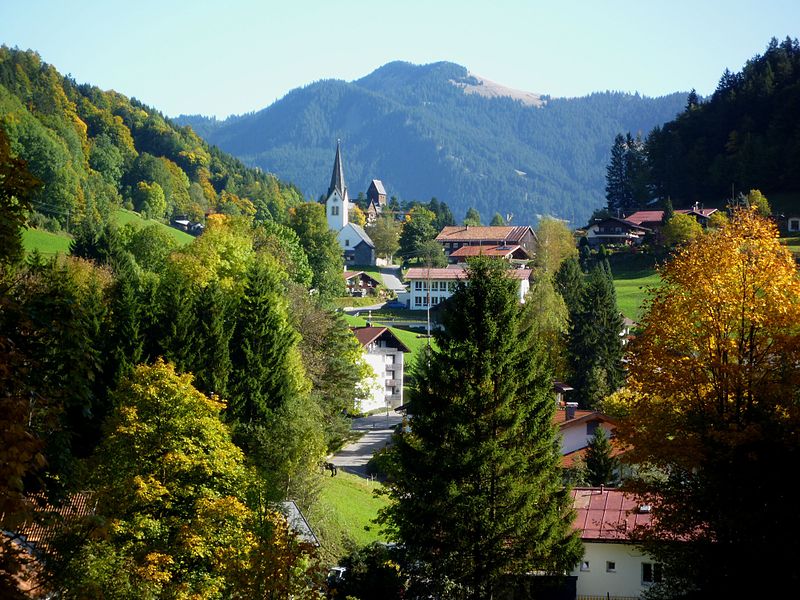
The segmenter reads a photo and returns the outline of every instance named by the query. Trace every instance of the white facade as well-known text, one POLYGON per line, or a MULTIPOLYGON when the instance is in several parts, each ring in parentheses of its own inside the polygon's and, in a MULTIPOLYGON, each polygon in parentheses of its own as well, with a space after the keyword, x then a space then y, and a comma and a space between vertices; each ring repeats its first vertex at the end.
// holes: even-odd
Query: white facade
POLYGON ((366 363, 370 366, 372 373, 367 386, 368 396, 359 400, 359 411, 364 412, 388 407, 395 408, 402 404, 403 353, 392 349, 374 349, 365 353, 364 358, 366 363))
POLYGON ((334 189, 326 201, 326 215, 328 228, 338 232, 349 222, 349 204, 348 195, 345 189, 343 198, 338 189, 334 189))
POLYGON ((579 421, 572 422, 568 421, 560 425, 561 441, 562 454, 567 454, 588 447, 594 434, 596 427, 602 427, 606 432, 608 439, 612 437, 611 433, 614 431, 614 425, 608 422, 595 420, 579 421))
POLYGON ((580 565, 569 574, 577 577, 577 600, 587 596, 613 599, 618 598, 637 598, 651 586, 654 578, 660 577, 659 567, 655 565, 654 561, 631 544, 614 542, 602 542, 583 539, 585 553, 580 565))
MULTIPOLYGON (((423 310, 437 305, 450 297, 455 290, 459 280, 465 280, 467 276, 465 269, 461 265, 445 268, 415 268, 409 269, 405 276, 408 292, 397 297, 406 302, 409 309, 414 310, 423 310)), ((529 278, 532 271, 526 269, 513 269, 509 271, 510 276, 519 281, 518 298, 521 304, 530 288, 529 278)))

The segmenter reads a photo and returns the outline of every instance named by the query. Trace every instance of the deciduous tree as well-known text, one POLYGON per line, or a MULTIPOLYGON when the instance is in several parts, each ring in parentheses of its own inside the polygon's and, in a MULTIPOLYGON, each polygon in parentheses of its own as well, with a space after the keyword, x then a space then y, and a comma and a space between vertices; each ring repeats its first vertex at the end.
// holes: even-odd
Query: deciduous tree
POLYGON ((746 208, 736 211, 730 224, 686 244, 661 271, 663 285, 652 292, 643 321, 643 333, 634 341, 629 366, 629 386, 636 396, 629 402, 630 416, 617 431, 621 439, 630 445, 628 460, 659 470, 663 477, 639 480, 633 488, 654 504, 655 528, 644 539, 647 550, 666 565, 664 587, 677 594, 779 597, 793 592, 799 577, 794 571, 783 577, 753 577, 754 573, 769 572, 777 555, 793 563, 800 558, 793 537, 786 532, 785 507, 793 501, 793 487, 787 484, 785 465, 798 461, 800 421, 800 287, 795 260, 780 243, 775 225, 746 208))

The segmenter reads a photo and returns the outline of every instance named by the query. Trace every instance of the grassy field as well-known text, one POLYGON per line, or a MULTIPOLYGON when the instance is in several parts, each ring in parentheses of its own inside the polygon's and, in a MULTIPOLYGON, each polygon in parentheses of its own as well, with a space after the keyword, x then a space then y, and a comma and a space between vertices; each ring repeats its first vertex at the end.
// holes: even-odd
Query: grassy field
POLYGON ((142 219, 138 213, 124 209, 118 209, 112 214, 112 219, 120 226, 131 223, 135 226, 142 227, 147 225, 156 224, 162 227, 177 241, 179 245, 186 245, 192 241, 194 237, 186 233, 168 225, 155 221, 142 219))
POLYGON ((660 279, 655 270, 656 259, 652 255, 621 253, 612 255, 609 260, 614 278, 618 307, 625 316, 636 321, 641 317, 641 308, 646 295, 646 289, 659 285, 660 279))
POLYGON ((374 490, 381 488, 381 484, 339 470, 335 477, 324 477, 318 501, 308 516, 310 525, 321 540, 323 558, 334 563, 349 552, 354 544, 361 546, 377 541, 387 541, 380 535, 378 526, 371 522, 377 517, 378 510, 388 503, 386 497, 373 495, 374 490))
POLYGON ((70 243, 72 238, 66 234, 57 234, 42 230, 36 229, 25 229, 22 234, 23 242, 23 247, 26 253, 30 253, 37 249, 44 256, 52 256, 56 254, 68 254, 70 243))

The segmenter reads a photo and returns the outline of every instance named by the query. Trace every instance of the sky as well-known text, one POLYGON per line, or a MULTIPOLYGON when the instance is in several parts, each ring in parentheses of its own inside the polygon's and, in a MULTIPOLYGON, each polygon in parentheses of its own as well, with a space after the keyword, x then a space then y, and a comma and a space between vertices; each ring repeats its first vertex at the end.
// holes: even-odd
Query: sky
POLYGON ((159 0, 0 0, 0 44, 37 51, 44 61, 78 81, 132 96, 170 116, 197 114, 220 117, 261 110, 294 89, 325 78, 354 80, 395 59, 421 64, 445 60, 461 64, 477 75, 512 88, 559 97, 583 96, 594 91, 617 90, 656 96, 695 88, 700 95, 711 94, 725 68, 738 72, 749 58, 764 51, 771 37, 800 37, 800 0, 426 0, 159 0))

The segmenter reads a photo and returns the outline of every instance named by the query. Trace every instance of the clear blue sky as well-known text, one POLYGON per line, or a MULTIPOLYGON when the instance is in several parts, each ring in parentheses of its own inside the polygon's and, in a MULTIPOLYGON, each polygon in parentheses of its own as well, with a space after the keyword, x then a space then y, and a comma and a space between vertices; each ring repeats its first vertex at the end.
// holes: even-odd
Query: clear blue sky
POLYGON ((462 64, 474 73, 511 87, 556 96, 577 96, 600 90, 621 90, 656 96, 693 87, 703 96, 712 92, 725 67, 737 72, 748 58, 763 52, 770 38, 800 37, 800 0, 549 0, 282 0, 218 1, 136 0, 0 0, 0 44, 38 51, 45 61, 78 80, 133 96, 171 116, 197 113, 221 117, 262 109, 294 88, 323 78, 356 79, 393 59, 419 63, 446 60, 462 64))

